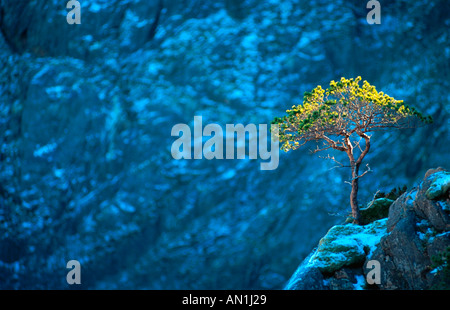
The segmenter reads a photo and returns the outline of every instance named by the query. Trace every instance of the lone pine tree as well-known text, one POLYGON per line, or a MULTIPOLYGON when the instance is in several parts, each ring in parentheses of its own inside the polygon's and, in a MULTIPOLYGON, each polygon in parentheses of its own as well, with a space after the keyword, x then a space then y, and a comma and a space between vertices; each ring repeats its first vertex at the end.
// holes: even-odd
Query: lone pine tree
POLYGON ((298 148, 310 141, 322 142, 313 153, 330 149, 346 152, 350 162, 350 166, 345 166, 328 155, 329 159, 336 161, 340 166, 351 168, 351 187, 350 202, 354 223, 360 224, 360 214, 357 197, 359 179, 370 171, 370 167, 366 164, 367 168, 361 175, 359 171, 363 160, 371 148, 371 137, 370 132, 384 130, 416 127, 419 123, 426 124, 432 122, 432 117, 426 117, 413 107, 404 104, 402 100, 397 100, 377 90, 365 80, 360 87, 361 76, 354 79, 341 78, 339 82, 331 81, 329 87, 325 90, 319 85, 310 92, 305 92, 302 105, 293 106, 283 118, 276 117, 271 123, 279 125, 279 138, 281 149, 287 152, 298 148))

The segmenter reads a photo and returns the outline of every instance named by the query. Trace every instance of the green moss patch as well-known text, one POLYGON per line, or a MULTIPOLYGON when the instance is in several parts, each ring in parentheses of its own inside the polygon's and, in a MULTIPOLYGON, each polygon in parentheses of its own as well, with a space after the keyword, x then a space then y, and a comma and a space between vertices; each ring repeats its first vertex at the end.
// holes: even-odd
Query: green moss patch
POLYGON ((386 198, 379 198, 374 200, 372 204, 368 207, 360 210, 361 216, 361 224, 364 225, 368 224, 372 222, 380 219, 387 218, 389 213, 389 208, 392 204, 394 201, 390 199, 386 198))
POLYGON ((320 240, 318 248, 308 263, 318 268, 323 273, 331 273, 345 266, 355 265, 353 264, 363 263, 367 255, 370 256, 382 237, 386 234, 386 223, 387 219, 382 219, 373 222, 367 225, 362 226, 353 224, 339 225, 333 226, 324 237, 320 240))

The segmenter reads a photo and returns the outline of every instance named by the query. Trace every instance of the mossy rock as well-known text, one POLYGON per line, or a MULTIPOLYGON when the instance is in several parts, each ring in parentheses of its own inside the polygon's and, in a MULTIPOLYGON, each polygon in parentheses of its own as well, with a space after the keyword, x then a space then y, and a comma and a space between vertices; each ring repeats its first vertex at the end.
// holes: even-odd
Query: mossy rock
POLYGON ((362 225, 366 225, 374 221, 388 217, 390 207, 394 201, 390 199, 386 198, 379 198, 375 200, 374 200, 372 204, 368 207, 360 210, 361 218, 361 223, 362 225))
POLYGON ((351 266, 357 264, 363 264, 367 255, 370 255, 380 240, 386 233, 386 223, 387 219, 382 219, 363 226, 354 224, 338 225, 332 227, 328 232, 320 241, 317 249, 311 258, 309 263, 313 266, 318 268, 323 274, 330 274, 339 269, 345 266, 351 266))
POLYGON ((427 198, 431 200, 439 200, 439 199, 444 197, 446 193, 450 190, 450 173, 445 171, 441 171, 431 175, 434 179, 431 184, 429 188, 425 193, 427 198))

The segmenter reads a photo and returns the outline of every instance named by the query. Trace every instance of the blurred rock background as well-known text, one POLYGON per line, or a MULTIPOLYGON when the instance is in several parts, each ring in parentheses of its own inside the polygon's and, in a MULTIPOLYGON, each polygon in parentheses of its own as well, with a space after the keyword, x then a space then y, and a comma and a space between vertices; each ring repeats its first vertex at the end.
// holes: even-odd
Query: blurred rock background
POLYGON ((360 180, 360 203, 369 202, 377 190, 386 191, 398 186, 412 186, 430 168, 449 165, 450 3, 446 0, 419 1, 381 0, 381 25, 367 25, 365 1, 225 0, 214 1, 198 0, 81 0, 81 25, 68 25, 66 1, 0 0, 0 288, 31 289, 281 289, 299 263, 331 226, 344 220, 349 211, 349 170, 331 169, 334 163, 309 155, 308 148, 281 155, 279 169, 261 172, 259 160, 174 160, 171 156, 171 127, 178 123, 193 125, 193 115, 202 115, 204 124, 250 123, 265 124, 301 100, 303 92, 340 78, 361 76, 382 91, 417 107, 434 118, 434 125, 415 129, 375 134, 367 160, 374 171, 360 180), (66 262, 72 259, 80 260, 82 270, 80 288, 66 284, 66 262))

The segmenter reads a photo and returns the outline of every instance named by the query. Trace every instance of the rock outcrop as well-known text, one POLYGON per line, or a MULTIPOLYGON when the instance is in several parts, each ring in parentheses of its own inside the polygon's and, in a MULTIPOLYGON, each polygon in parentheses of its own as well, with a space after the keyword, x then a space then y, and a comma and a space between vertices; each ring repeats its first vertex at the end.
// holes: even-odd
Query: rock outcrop
MULTIPOLYGON (((389 206, 387 218, 378 219, 371 214, 377 214, 376 210, 370 211, 372 222, 359 226, 349 223, 332 227, 319 243, 318 247, 305 259, 291 278, 284 289, 381 289, 385 290, 402 289, 441 289, 450 287, 448 254, 450 246, 450 173, 441 168, 429 170, 418 187, 404 193, 389 206), (369 284, 367 280, 373 267, 373 262, 378 263, 379 279, 374 283, 369 284)), ((386 209, 387 199, 376 204, 382 209, 386 209)), ((383 214, 386 210, 382 210, 379 214, 383 214)))

